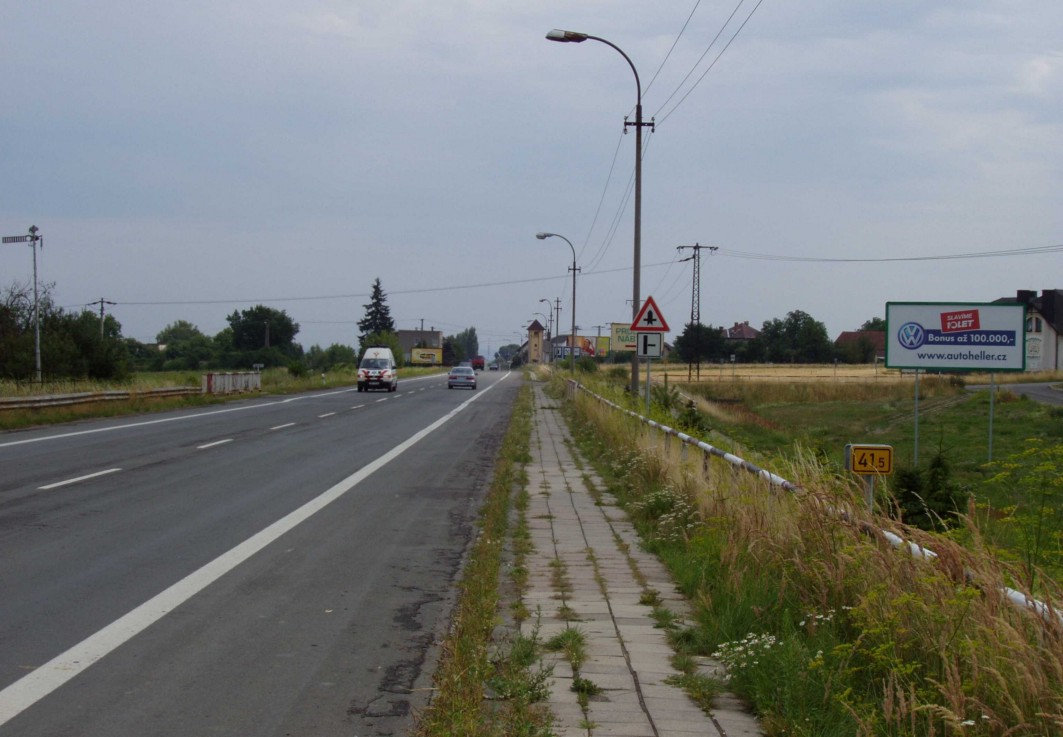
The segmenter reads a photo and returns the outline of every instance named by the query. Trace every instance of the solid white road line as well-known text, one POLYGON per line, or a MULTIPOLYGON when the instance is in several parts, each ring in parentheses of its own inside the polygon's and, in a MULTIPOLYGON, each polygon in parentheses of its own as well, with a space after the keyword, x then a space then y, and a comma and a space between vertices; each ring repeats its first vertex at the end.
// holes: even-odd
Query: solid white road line
POLYGON ((267 546, 341 497, 453 418, 493 387, 488 387, 386 453, 333 486, 314 499, 280 519, 107 626, 0 691, 0 725, 4 724, 85 670, 267 546))
POLYGON ((123 470, 120 468, 109 469, 82 476, 38 487, 39 490, 49 490, 76 483, 86 480, 117 472, 123 470))
POLYGON ((229 438, 230 439, 225 439, 216 441, 209 443, 197 446, 197 449, 206 449, 217 446, 232 442, 233 439, 229 438))

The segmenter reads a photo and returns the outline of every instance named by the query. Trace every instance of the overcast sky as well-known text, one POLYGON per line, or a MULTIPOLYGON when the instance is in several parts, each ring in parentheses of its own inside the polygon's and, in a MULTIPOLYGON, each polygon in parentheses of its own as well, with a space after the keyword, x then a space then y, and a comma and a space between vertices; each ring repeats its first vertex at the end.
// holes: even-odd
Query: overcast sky
MULTIPOLYGON (((46 240, 39 264, 41 282, 54 282, 57 303, 72 310, 103 297, 128 336, 147 341, 179 318, 212 335, 226 326, 225 315, 260 303, 284 310, 299 324, 302 345, 354 344, 372 282, 380 277, 398 328, 434 327, 450 334, 475 326, 484 352, 518 339, 522 327, 560 296, 562 326, 570 325, 572 252, 561 239, 536 240, 538 230, 563 234, 575 244, 580 268, 576 316, 583 335, 631 318, 633 203, 625 197, 634 167, 635 137, 621 133, 637 99, 634 77, 621 56, 603 43, 558 44, 543 38, 554 27, 608 38, 628 54, 641 75, 645 115, 661 123, 645 139, 641 293, 653 296, 676 334, 691 317, 692 269, 675 247, 697 243, 720 250, 703 254, 700 315, 706 325, 760 324, 801 309, 826 324, 831 337, 884 313, 886 301, 988 301, 1026 289, 1062 288, 1060 254, 873 262, 1063 245, 1063 4, 1056 0, 806 0, 725 0, 534 0, 306 0, 146 2, 142 0, 42 0, 0 4, 0 231, 17 236, 36 223, 46 240), (802 259, 853 259, 843 262, 749 258, 748 253, 802 259)), ((32 279, 31 252, 20 244, 0 247, 0 287, 32 279)))

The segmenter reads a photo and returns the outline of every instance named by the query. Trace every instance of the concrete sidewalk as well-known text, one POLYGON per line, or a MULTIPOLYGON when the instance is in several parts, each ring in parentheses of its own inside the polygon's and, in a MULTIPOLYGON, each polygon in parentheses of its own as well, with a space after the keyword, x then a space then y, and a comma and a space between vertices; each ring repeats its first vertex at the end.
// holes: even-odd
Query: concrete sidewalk
POLYGON ((521 625, 527 635, 536 624, 535 611, 539 611, 539 639, 544 642, 568 627, 575 627, 585 636, 587 656, 577 675, 602 689, 582 709, 572 688, 575 673, 561 655, 547 655, 555 669, 549 705, 556 718, 554 732, 560 737, 688 737, 692 735, 731 737, 763 734, 757 722, 733 699, 719 698, 708 716, 679 688, 665 683, 666 678, 679 673, 669 664, 673 652, 662 629, 655 628, 650 606, 638 603, 645 592, 656 589, 663 605, 685 618, 690 610, 660 561, 643 551, 631 522, 587 463, 576 463, 568 429, 541 384, 535 384, 535 419, 530 447, 532 460, 528 467, 530 504, 526 514, 535 550, 527 558, 529 577, 524 603, 533 616, 521 625))

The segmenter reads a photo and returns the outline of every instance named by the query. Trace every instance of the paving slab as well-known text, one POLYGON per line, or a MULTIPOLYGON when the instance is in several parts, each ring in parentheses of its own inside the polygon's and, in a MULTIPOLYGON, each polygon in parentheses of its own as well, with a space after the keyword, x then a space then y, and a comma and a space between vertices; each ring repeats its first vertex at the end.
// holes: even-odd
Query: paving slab
MULTIPOLYGON (((529 573, 523 603, 534 615, 520 626, 528 633, 536 626, 543 642, 569 627, 579 629, 585 640, 586 657, 577 672, 551 654, 555 669, 549 689, 549 706, 555 719, 553 731, 559 737, 684 737, 695 734, 710 737, 754 737, 763 734, 755 718, 736 699, 722 699, 713 705, 712 714, 707 714, 679 688, 666 682, 675 673, 665 631, 654 626, 652 607, 639 602, 648 591, 656 591, 663 605, 683 617, 692 611, 658 559, 642 550, 636 530, 587 462, 576 463, 574 445, 554 401, 544 395, 541 384, 536 384, 531 460, 527 467, 529 502, 526 517, 534 550, 525 557, 529 573), (585 696, 585 707, 573 689, 577 677, 599 689, 585 696), (567 620, 557 618, 564 611, 567 620)), ((719 668, 715 662, 704 667, 719 668)))

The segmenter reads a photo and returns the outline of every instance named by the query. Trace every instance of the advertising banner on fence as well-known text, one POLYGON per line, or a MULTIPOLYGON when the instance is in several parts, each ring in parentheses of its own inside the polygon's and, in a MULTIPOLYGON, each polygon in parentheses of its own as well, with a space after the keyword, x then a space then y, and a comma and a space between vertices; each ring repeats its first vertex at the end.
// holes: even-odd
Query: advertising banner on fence
POLYGON ((886 366, 890 368, 909 368, 947 370, 1025 371, 1026 352, 1025 341, 1025 306, 976 303, 886 303, 886 366))
POLYGON ((630 329, 630 323, 614 323, 611 323, 611 350, 616 351, 623 351, 634 352, 637 346, 636 339, 636 333, 630 329))
MULTIPOLYGON (((575 340, 576 356, 597 356, 595 338, 591 337, 577 336, 575 340)), ((571 350, 571 346, 564 343, 559 343, 554 346, 554 358, 567 358, 570 354, 571 350)))

